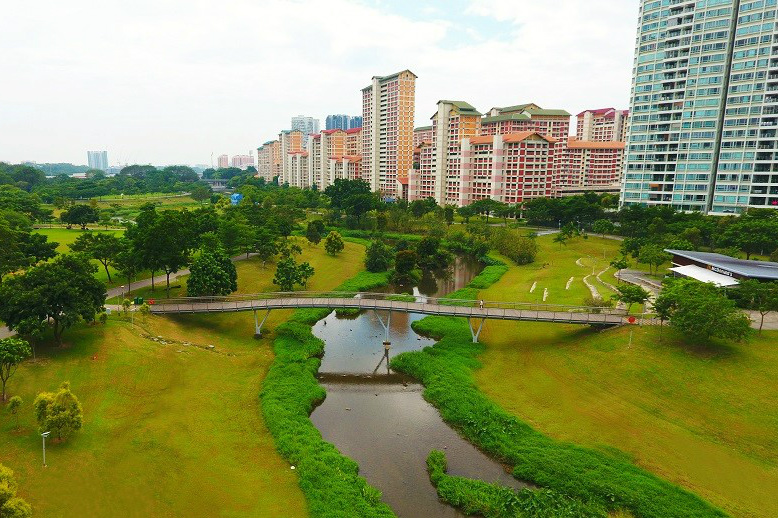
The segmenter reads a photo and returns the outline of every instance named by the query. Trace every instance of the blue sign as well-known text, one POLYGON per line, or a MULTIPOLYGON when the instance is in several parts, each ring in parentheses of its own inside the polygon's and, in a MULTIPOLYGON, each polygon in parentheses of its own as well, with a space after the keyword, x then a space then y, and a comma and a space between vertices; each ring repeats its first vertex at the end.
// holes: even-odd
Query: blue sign
POLYGON ((243 198, 243 195, 239 193, 235 193, 230 196, 230 200, 232 205, 238 205, 243 198))

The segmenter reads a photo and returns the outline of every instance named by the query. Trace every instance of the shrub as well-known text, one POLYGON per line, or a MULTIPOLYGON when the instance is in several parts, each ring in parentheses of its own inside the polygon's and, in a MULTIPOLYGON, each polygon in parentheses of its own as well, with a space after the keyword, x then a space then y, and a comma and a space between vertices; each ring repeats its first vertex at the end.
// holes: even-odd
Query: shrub
POLYGON ((57 439, 63 440, 82 427, 83 419, 83 411, 80 403, 76 397, 70 390, 69 382, 64 382, 56 393, 43 392, 38 395, 34 402, 35 413, 41 433, 48 431, 57 439))

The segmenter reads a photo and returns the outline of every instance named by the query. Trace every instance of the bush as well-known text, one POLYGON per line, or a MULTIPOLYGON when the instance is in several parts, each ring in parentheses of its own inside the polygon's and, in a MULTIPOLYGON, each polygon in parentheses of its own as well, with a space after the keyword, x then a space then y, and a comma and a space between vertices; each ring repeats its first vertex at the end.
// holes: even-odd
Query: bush
POLYGON ((61 440, 68 438, 74 432, 81 429, 83 421, 83 411, 80 403, 76 397, 70 390, 69 382, 64 382, 56 393, 43 392, 38 395, 34 402, 35 413, 40 432, 50 432, 54 438, 61 440))
POLYGON ((365 260, 365 267, 370 272, 383 272, 388 270, 391 264, 392 258, 392 254, 390 249, 380 241, 373 241, 367 249, 365 260))
POLYGON ((522 236, 518 231, 499 228, 493 231, 491 239, 492 246, 501 253, 519 265, 525 265, 534 262, 538 252, 538 246, 536 240, 530 237, 522 236))

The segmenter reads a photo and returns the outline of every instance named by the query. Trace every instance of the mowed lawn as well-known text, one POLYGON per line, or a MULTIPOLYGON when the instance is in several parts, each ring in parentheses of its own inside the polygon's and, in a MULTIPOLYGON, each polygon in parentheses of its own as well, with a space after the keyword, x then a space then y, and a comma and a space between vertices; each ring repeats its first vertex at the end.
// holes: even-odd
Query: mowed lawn
MULTIPOLYGON (((41 228, 34 231, 47 236, 49 241, 57 242, 60 245, 56 248, 58 253, 70 253, 71 251, 68 245, 74 243, 78 236, 86 232, 78 228, 66 229, 68 228, 41 228)), ((109 287, 119 286, 126 283, 126 280, 117 273, 113 267, 109 266, 112 282, 108 284, 108 279, 103 264, 96 260, 91 261, 99 268, 95 276, 109 287)), ((88 232, 111 234, 121 238, 125 230, 103 230, 95 226, 90 228, 88 232)), ((145 273, 138 276, 138 278, 148 277, 151 274, 145 273)))
MULTIPOLYGON (((663 343, 659 342, 659 328, 623 328, 601 332, 570 325, 494 322, 487 322, 481 339, 487 346, 475 378, 480 389, 501 406, 550 436, 594 448, 622 457, 694 492, 738 517, 778 517, 778 393, 775 388, 778 377, 778 332, 766 332, 744 344, 688 345, 665 327, 663 343)), ((499 282, 479 295, 486 300, 513 300, 525 293, 535 270, 539 286, 548 281, 556 295, 560 276, 539 269, 537 264, 524 267, 513 267, 499 282)), ((545 246, 541 256, 553 255, 560 270, 573 271, 578 240, 560 251, 558 245, 545 246)), ((590 238, 587 247, 597 242, 590 238)))
MULTIPOLYGON (((280 458, 262 419, 258 397, 262 381, 272 361, 273 329, 288 317, 289 311, 272 312, 261 340, 254 340, 252 313, 135 318, 135 326, 113 314, 107 325, 85 326, 65 333, 66 349, 39 349, 39 362, 24 364, 9 383, 9 394, 24 397, 20 432, 14 431, 14 421, 6 412, 0 412, 0 461, 16 471, 21 493, 33 506, 37 517, 78 517, 151 516, 294 517, 307 515, 306 504, 294 471, 280 458), (41 441, 34 424, 32 404, 37 391, 52 390, 67 379, 84 406, 84 428, 63 444, 47 444, 48 469, 41 468, 41 441), (150 337, 162 337, 166 345, 150 337)), ((304 247, 301 259, 309 261, 317 271, 308 288, 330 290, 362 269, 363 246, 346 242, 346 249, 337 257, 326 256, 322 247, 304 247)), ((252 260, 238 263, 240 291, 252 292, 275 289, 271 282, 275 267, 252 260)))

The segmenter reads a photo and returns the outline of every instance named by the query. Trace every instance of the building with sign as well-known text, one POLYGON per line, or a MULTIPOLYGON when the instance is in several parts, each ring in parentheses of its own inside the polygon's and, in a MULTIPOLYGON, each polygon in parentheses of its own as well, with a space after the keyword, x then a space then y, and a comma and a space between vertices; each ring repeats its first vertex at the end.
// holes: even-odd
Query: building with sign
POLYGON ((737 286, 741 280, 754 279, 763 282, 778 281, 778 263, 763 261, 745 260, 715 253, 676 250, 668 249, 664 250, 672 255, 672 265, 670 269, 676 276, 690 278, 724 287, 737 286))

